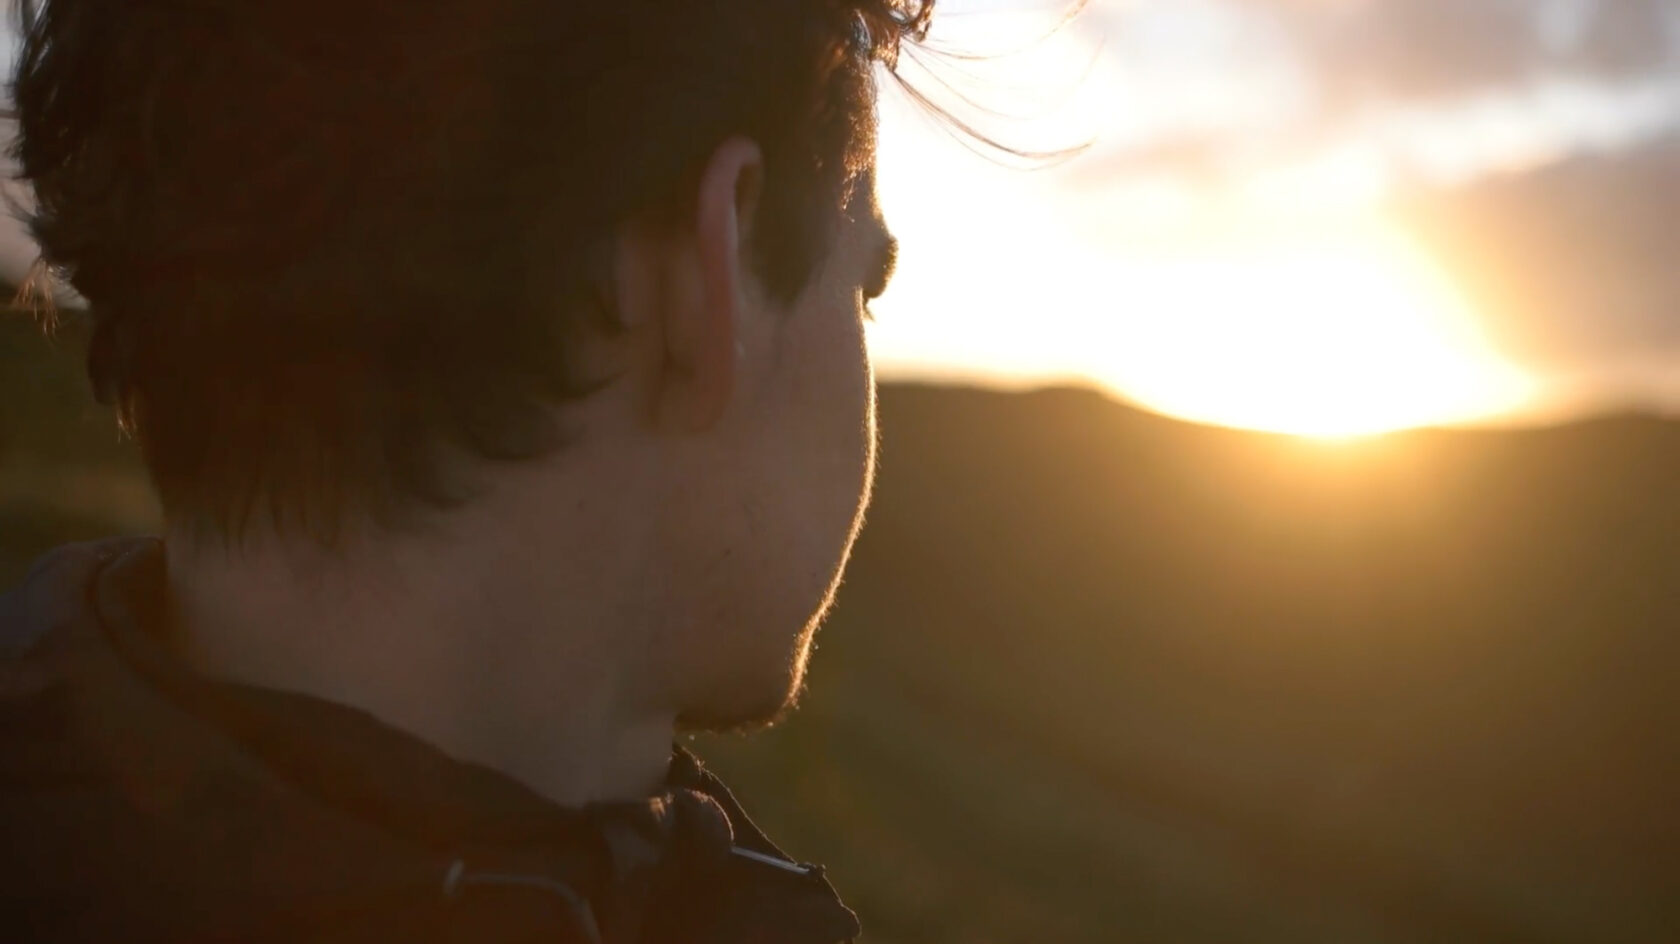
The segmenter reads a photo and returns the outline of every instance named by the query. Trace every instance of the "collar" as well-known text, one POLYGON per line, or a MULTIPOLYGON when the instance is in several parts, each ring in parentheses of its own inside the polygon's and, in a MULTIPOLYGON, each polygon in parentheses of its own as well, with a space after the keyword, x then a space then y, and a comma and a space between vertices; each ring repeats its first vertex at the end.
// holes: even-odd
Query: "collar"
POLYGON ((91 565, 84 607, 70 607, 32 648, 48 653, 72 698, 77 736, 97 754, 128 804, 245 863, 235 871, 208 869, 195 881, 223 928, 278 904, 290 915, 342 915, 352 903, 418 901, 487 916, 484 931, 515 909, 509 899, 543 900, 542 912, 575 939, 594 942, 743 940, 811 944, 850 940, 859 933, 855 915, 841 904, 819 867, 792 862, 756 827, 727 788, 688 751, 675 747, 664 792, 642 801, 563 808, 492 769, 457 760, 357 709, 308 696, 208 679, 193 672, 169 650, 165 560, 161 543, 150 539, 102 548, 91 565))

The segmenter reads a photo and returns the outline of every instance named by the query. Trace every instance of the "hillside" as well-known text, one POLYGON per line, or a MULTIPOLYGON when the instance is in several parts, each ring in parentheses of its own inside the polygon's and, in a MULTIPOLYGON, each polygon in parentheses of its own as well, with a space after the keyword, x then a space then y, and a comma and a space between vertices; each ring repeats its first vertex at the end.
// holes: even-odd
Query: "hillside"
MULTIPOLYGON (((1014 394, 904 386, 883 391, 884 457, 879 493, 836 614, 824 632, 805 708, 788 724, 757 739, 708 738, 702 747, 795 854, 826 862, 878 942, 1174 941, 1663 941, 1680 939, 1680 812, 1672 798, 1680 767, 1675 667, 1680 658, 1680 423, 1629 416, 1519 433, 1423 431, 1340 445, 1180 424, 1077 389, 1014 394)), ((72 355, 53 355, 15 319, 0 329, 0 583, 10 584, 36 552, 67 537, 146 528, 154 513, 108 418, 86 404, 72 355)))
POLYGON ((1679 934, 1680 819, 1671 794, 1680 771, 1674 668, 1680 657, 1680 424, 1630 416, 1520 433, 1423 431, 1341 446, 1185 425, 1075 390, 1018 395, 907 387, 883 393, 884 465, 878 497, 837 614, 825 632, 807 710, 763 748, 726 744, 728 765, 772 798, 789 782, 799 789, 766 816, 825 856, 846 884, 866 883, 877 940, 1659 941, 1679 934))

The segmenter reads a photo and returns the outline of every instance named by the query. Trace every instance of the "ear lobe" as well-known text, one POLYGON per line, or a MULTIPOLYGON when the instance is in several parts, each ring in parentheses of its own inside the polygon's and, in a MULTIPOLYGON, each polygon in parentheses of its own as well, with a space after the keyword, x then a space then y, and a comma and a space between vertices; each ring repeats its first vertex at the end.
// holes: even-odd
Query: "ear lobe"
POLYGON ((698 181, 692 230, 679 240, 679 255, 664 318, 666 358, 656 411, 660 421, 692 433, 709 429, 721 419, 734 392, 738 367, 737 349, 745 283, 748 276, 748 250, 763 177, 762 154, 756 142, 738 136, 727 140, 713 152, 698 181))

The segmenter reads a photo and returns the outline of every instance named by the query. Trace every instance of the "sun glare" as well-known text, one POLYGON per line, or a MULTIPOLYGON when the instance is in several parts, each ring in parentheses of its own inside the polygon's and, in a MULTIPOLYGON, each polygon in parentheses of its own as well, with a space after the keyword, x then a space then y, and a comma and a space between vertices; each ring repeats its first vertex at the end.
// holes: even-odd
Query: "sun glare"
POLYGON ((1375 208, 1194 200, 1150 216, 1147 200, 1071 202, 1050 183, 977 161, 954 162, 949 173, 927 176, 919 140, 904 134, 881 160, 883 204, 902 241, 900 274, 880 305, 869 339, 884 376, 952 379, 1010 386, 1075 379, 1091 379, 1152 410, 1200 422, 1327 438, 1364 436, 1425 425, 1450 425, 1517 413, 1535 400, 1539 382, 1502 357, 1483 334, 1477 314, 1432 259, 1375 208))
MULTIPOLYGON (((1086 377, 1149 409, 1198 422, 1332 439, 1365 436, 1419 426, 1460 424, 1519 412, 1536 398, 1537 381, 1500 356, 1483 334, 1473 310, 1420 249, 1376 218, 1363 217, 1333 224, 1251 225, 1234 235, 1127 238, 1107 245, 1040 240, 990 244, 959 227, 905 241, 908 263, 870 340, 888 375, 930 376, 1008 385, 1086 377)), ((1025 212, 1000 214, 1008 233, 1053 233, 1050 225, 1025 212)))
MULTIPOLYGON (((1263 228, 1233 237, 1183 239, 1168 248, 1145 240, 1107 246, 1075 246, 1046 240, 1005 251, 949 227, 940 239, 906 240, 913 261, 870 338, 889 375, 936 376, 1005 384, 1084 377, 1152 410, 1200 422, 1327 438, 1364 436, 1418 426, 1456 424, 1515 413, 1533 400, 1538 383, 1493 350, 1467 303, 1419 249, 1378 222, 1367 221, 1316 230, 1263 228)), ((1025 216, 1007 219, 1012 232, 1046 232, 1048 227, 1025 216)))
MULTIPOLYGON (((1189 164, 1087 160, 1037 176, 971 159, 920 112, 884 98, 879 173, 882 204, 902 243, 900 274, 879 307, 869 342, 884 376, 968 381, 1007 387, 1090 379, 1147 408, 1195 421, 1332 439, 1511 417, 1538 409, 1553 380, 1522 371, 1484 336, 1483 320, 1423 249, 1384 213, 1390 185, 1382 142, 1357 138, 1325 160, 1286 161, 1233 182, 1189 164)), ((1105 128, 1123 113, 1113 154, 1127 154, 1124 141, 1148 133, 1146 104, 1177 115, 1173 89, 1192 89, 1179 80, 1144 86, 1109 56, 1075 86, 1083 91, 1068 120, 1105 128)), ((1075 43, 1054 58, 1085 63, 1075 43)), ((1031 77, 1053 67, 1011 62, 1031 77)))
POLYGON ((1105 345, 1111 361, 1095 373, 1122 393, 1162 412, 1205 422, 1322 437, 1360 436, 1425 425, 1458 423, 1510 411, 1530 395, 1529 379, 1496 355, 1478 334, 1471 311, 1422 255, 1400 238, 1373 226, 1306 237, 1281 235, 1172 252, 1139 267, 1151 284, 1135 286, 1136 310, 1109 323, 1105 345))

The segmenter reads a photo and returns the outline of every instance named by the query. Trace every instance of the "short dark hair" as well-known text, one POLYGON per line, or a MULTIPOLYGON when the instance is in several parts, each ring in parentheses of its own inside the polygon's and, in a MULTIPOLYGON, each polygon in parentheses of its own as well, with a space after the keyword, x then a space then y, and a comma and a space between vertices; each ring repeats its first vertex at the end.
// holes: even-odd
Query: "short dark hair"
POLYGON ((515 461, 548 453, 564 440, 545 407, 589 388, 567 357, 577 330, 613 328, 603 277, 607 237, 624 221, 671 219, 691 202, 700 167, 726 136, 744 133, 764 148, 765 168, 755 260, 769 290, 784 301, 797 295, 826 251, 849 186, 871 151, 870 92, 874 62, 894 64, 901 41, 924 36, 933 0, 24 0, 22 48, 12 86, 19 133, 12 150, 37 202, 28 220, 46 264, 85 298, 94 324, 88 372, 134 434, 170 518, 226 536, 241 534, 254 514, 329 539, 353 510, 390 523, 415 504, 455 504, 471 492, 444 455, 515 461))

